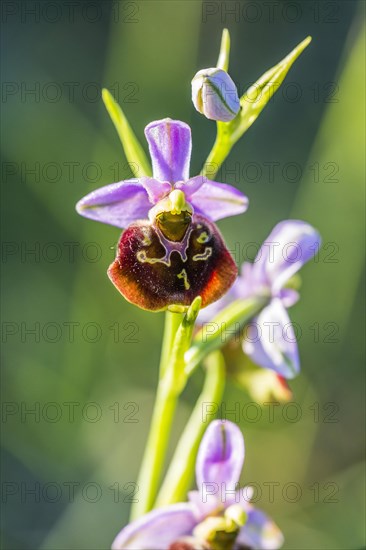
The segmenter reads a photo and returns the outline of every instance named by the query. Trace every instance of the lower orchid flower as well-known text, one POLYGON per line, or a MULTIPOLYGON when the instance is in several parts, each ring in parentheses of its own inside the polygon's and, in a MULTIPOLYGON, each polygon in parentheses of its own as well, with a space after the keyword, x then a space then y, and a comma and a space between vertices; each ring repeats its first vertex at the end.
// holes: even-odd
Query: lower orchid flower
POLYGON ((112 545, 112 550, 232 550, 245 547, 260 550, 276 550, 283 545, 283 535, 274 522, 263 512, 250 503, 251 488, 239 489, 239 479, 244 460, 244 439, 238 427, 229 421, 216 420, 211 422, 204 435, 198 452, 196 464, 196 479, 198 490, 188 493, 188 502, 172 504, 152 511, 126 526, 118 535, 112 545))
POLYGON ((226 374, 228 378, 235 383, 242 389, 246 390, 248 394, 256 403, 261 404, 272 402, 279 402, 284 403, 290 401, 293 395, 286 379, 271 369, 258 367, 248 356, 243 354, 242 345, 240 334, 232 339, 224 346, 224 356, 226 368, 226 374))
POLYGON ((299 295, 297 291, 286 286, 299 269, 317 253, 321 243, 321 239, 318 233, 311 225, 299 220, 287 220, 277 224, 260 249, 252 265, 246 261, 242 267, 241 273, 230 290, 223 298, 199 314, 200 323, 210 322, 216 314, 233 301, 256 296, 263 296, 268 298, 268 303, 248 326, 242 341, 242 348, 245 354, 257 365, 273 371, 284 378, 292 378, 299 372, 300 364, 295 332, 294 328, 287 314, 287 309, 298 301, 299 295))
POLYGON ((172 305, 189 306, 197 295, 201 295, 203 307, 218 299, 229 289, 237 274, 235 262, 227 249, 220 233, 213 222, 222 218, 244 212, 247 207, 247 199, 240 191, 229 185, 208 180, 202 176, 188 178, 191 152, 191 132, 189 126, 182 122, 165 119, 150 123, 145 130, 153 166, 153 176, 127 180, 97 189, 78 202, 77 211, 86 217, 122 228, 127 228, 122 234, 115 259, 108 271, 110 279, 126 299, 144 309, 158 311, 166 309, 172 305))

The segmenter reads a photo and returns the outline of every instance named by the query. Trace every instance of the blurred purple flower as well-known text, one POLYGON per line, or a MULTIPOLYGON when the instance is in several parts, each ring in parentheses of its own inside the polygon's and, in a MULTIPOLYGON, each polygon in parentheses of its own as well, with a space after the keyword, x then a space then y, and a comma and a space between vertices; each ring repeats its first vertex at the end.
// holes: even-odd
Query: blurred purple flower
POLYGON ((296 303, 299 297, 298 292, 286 286, 290 278, 307 262, 312 258, 320 247, 321 241, 320 234, 310 225, 300 220, 286 220, 276 225, 258 252, 253 264, 245 262, 242 266, 241 274, 225 296, 201 312, 199 318, 201 323, 208 322, 225 307, 235 300, 258 296, 269 296, 269 302, 249 326, 242 344, 244 353, 250 357, 253 362, 262 367, 274 370, 278 374, 286 378, 292 378, 299 372, 300 366, 298 350, 294 328, 288 316, 286 309, 296 303))
POLYGON ((214 221, 244 212, 247 208, 248 200, 239 190, 229 185, 212 181, 200 175, 189 179, 189 170, 191 154, 191 130, 187 124, 167 118, 150 123, 145 129, 145 134, 149 147, 153 171, 153 177, 142 177, 123 181, 105 186, 94 191, 87 195, 78 202, 76 206, 78 213, 88 218, 118 227, 125 228, 136 220, 148 218, 149 211, 160 201, 169 195, 173 189, 179 189, 183 191, 187 201, 193 208, 195 214, 201 215, 209 220, 214 221))
MULTIPOLYGON (((233 536, 233 548, 246 547, 261 550, 275 550, 282 546, 283 536, 280 530, 268 516, 249 503, 250 488, 239 490, 238 483, 244 460, 244 439, 238 427, 231 422, 216 420, 209 425, 201 442, 196 463, 196 478, 198 490, 188 493, 189 502, 173 504, 154 510, 126 526, 118 535, 111 546, 113 550, 131 549, 140 550, 172 550, 176 548, 194 548, 199 547, 212 548, 209 542, 202 538, 202 533, 211 528, 211 536, 216 534, 212 526, 217 522, 222 526, 225 516, 235 517, 238 507, 246 523, 234 531, 227 530, 227 536, 233 536)), ((219 530, 221 538, 224 532, 219 530)), ((219 548, 218 539, 215 548, 219 548)), ((211 538, 211 544, 216 541, 211 538)))

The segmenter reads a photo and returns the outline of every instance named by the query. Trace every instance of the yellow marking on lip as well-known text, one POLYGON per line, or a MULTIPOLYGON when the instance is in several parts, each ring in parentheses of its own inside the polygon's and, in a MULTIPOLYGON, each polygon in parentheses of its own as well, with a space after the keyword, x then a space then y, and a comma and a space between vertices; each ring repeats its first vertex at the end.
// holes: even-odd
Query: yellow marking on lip
POLYGON ((208 242, 209 238, 210 238, 209 234, 205 231, 198 236, 197 241, 198 243, 203 244, 207 242, 208 242))
POLYGON ((192 257, 193 261, 206 261, 212 254, 212 247, 206 247, 204 253, 200 254, 197 254, 192 257))
POLYGON ((145 250, 141 250, 136 253, 136 257, 139 262, 144 263, 154 264, 157 263, 162 263, 170 267, 171 263, 169 258, 168 262, 165 258, 151 258, 147 257, 145 250))
POLYGON ((185 269, 183 269, 177 276, 178 279, 183 279, 184 285, 185 290, 189 290, 190 288, 190 284, 189 282, 187 273, 185 269))
POLYGON ((148 234, 148 230, 147 232, 146 228, 143 228, 142 230, 144 237, 142 241, 142 243, 144 246, 148 246, 152 244, 152 242, 148 234))

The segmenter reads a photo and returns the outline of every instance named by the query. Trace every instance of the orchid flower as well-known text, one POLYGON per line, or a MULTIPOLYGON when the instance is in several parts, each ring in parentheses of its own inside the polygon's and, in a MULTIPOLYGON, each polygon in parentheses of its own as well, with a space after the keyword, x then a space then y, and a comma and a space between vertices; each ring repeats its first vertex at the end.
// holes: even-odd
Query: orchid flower
POLYGON ((255 296, 268 296, 268 303, 249 325, 242 343, 244 353, 257 365, 269 369, 286 378, 292 378, 299 372, 300 364, 295 332, 287 313, 287 309, 298 301, 299 295, 297 291, 286 286, 292 276, 308 261, 312 258, 320 247, 321 241, 319 234, 311 225, 299 220, 287 220, 277 224, 260 249, 252 265, 246 261, 242 267, 241 273, 228 293, 220 300, 201 313, 199 318, 201 322, 208 322, 220 311, 232 301, 255 296))
POLYGON ((191 132, 189 126, 182 122, 166 119, 150 123, 145 129, 153 168, 153 176, 127 180, 97 189, 79 201, 76 208, 79 213, 86 217, 122 228, 127 228, 120 238, 116 259, 108 270, 110 279, 127 300, 145 309, 160 311, 174 304, 188 306, 198 294, 202 296, 202 305, 205 306, 221 297, 235 280, 237 268, 217 228, 213 222, 226 217, 242 213, 247 209, 248 200, 240 191, 229 185, 211 181, 201 175, 189 179, 189 169, 191 153, 191 132))
POLYGON ((250 488, 239 490, 238 483, 244 460, 244 440, 240 430, 236 425, 228 421, 215 420, 209 424, 203 438, 198 452, 196 464, 196 479, 198 490, 189 493, 188 502, 169 505, 152 511, 123 528, 112 544, 112 550, 173 550, 184 549, 229 550, 241 547, 268 550, 281 548, 283 541, 283 535, 273 521, 263 512, 250 503, 250 488))

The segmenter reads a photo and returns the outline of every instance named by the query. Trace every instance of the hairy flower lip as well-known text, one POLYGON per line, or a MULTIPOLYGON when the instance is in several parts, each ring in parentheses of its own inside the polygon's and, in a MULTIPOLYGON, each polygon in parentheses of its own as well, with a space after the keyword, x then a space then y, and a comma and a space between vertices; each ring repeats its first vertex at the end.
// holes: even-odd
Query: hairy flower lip
POLYGON ((215 224, 198 215, 194 215, 189 224, 182 223, 176 228, 166 223, 163 229, 158 222, 152 224, 145 220, 138 221, 128 227, 121 235, 115 260, 108 269, 108 276, 119 292, 130 302, 148 311, 161 311, 176 305, 189 306, 198 295, 202 297, 202 307, 205 307, 222 296, 234 282, 237 275, 237 267, 225 244, 223 239, 215 224), (167 239, 167 231, 175 235, 184 229, 184 235, 177 240, 167 239))

